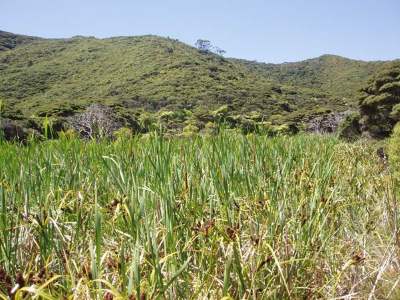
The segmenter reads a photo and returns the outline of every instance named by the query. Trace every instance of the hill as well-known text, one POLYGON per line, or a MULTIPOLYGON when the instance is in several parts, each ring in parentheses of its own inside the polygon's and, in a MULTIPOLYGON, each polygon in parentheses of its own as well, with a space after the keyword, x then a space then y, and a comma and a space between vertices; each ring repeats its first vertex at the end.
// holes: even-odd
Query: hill
POLYGON ((335 55, 323 55, 319 57, 299 62, 277 64, 273 64, 257 63, 241 60, 250 70, 256 71, 260 75, 283 84, 288 84, 300 87, 322 90, 331 97, 339 97, 349 103, 356 101, 355 93, 362 88, 365 83, 385 62, 380 61, 370 62, 349 59, 335 55))
POLYGON ((35 41, 41 40, 40 38, 36 37, 21 35, 11 33, 3 31, 0 30, 0 51, 3 51, 13 49, 18 46, 31 43, 35 41))
POLYGON ((379 69, 385 62, 361 62, 334 56, 325 56, 301 62, 276 65, 258 63, 235 59, 230 59, 208 52, 202 52, 177 40, 155 36, 119 37, 100 39, 79 36, 67 39, 43 39, 0 32, 0 42, 4 51, 0 51, 0 98, 5 104, 4 117, 22 122, 31 126, 31 120, 49 116, 62 120, 82 110, 93 102, 110 106, 129 123, 149 115, 159 119, 160 114, 169 115, 169 127, 180 127, 192 122, 201 128, 208 121, 212 120, 216 110, 221 109, 236 123, 243 123, 243 118, 259 121, 270 121, 275 124, 299 123, 316 115, 332 111, 344 111, 355 107, 359 88, 367 82, 368 77, 379 69))

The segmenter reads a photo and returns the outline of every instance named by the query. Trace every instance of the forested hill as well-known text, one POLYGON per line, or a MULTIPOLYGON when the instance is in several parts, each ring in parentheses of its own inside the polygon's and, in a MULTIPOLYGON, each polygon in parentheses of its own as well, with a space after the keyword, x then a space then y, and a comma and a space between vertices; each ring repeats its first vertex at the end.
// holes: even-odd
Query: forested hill
POLYGON ((91 103, 98 103, 110 106, 121 116, 130 119, 139 119, 149 115, 155 118, 168 115, 169 122, 179 124, 195 123, 200 127, 214 118, 218 109, 240 123, 243 118, 279 124, 294 122, 298 123, 313 116, 331 111, 343 111, 356 108, 359 88, 366 84, 369 77, 385 64, 385 62, 362 62, 329 55, 296 63, 266 64, 228 58, 209 52, 205 52, 173 39, 154 36, 120 37, 101 39, 79 36, 66 39, 45 39, 13 34, 0 31, 0 98, 3 104, 3 117, 21 122, 46 116, 63 119, 83 110, 91 103))

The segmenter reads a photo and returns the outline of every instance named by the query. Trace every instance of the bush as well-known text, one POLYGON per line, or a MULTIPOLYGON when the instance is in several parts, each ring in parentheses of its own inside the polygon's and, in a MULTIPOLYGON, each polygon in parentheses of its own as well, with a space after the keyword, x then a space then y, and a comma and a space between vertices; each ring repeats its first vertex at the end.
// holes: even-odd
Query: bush
POLYGON ((73 140, 77 138, 78 137, 78 133, 73 129, 72 128, 65 131, 60 131, 58 134, 58 135, 60 139, 69 140, 73 140))
POLYGON ((27 135, 27 143, 29 144, 33 144, 39 142, 41 142, 45 140, 45 137, 37 130, 30 128, 29 127, 26 131, 27 135))
POLYGON ((223 105, 211 113, 213 117, 217 120, 222 119, 226 117, 229 111, 229 109, 228 105, 223 105))
POLYGON ((243 118, 241 118, 240 123, 241 129, 243 133, 243 134, 247 134, 255 132, 257 129, 257 124, 254 120, 243 118))
POLYGON ((392 118, 397 121, 400 121, 400 103, 394 106, 390 115, 391 117, 392 118))
POLYGON ((204 130, 203 129, 204 134, 209 135, 214 135, 218 133, 219 129, 219 128, 215 123, 211 122, 207 122, 205 125, 204 130))
POLYGON ((279 135, 277 136, 286 135, 290 135, 291 133, 291 129, 289 125, 288 124, 284 124, 282 125, 277 125, 273 126, 273 129, 274 135, 279 135))
POLYGON ((395 177, 396 178, 400 179, 400 123, 398 123, 395 127, 391 137, 389 141, 388 149, 389 159, 390 166, 392 170, 395 177))
POLYGON ((306 127, 307 125, 306 130, 310 132, 321 134, 334 133, 338 131, 340 125, 343 121, 349 114, 349 112, 337 112, 333 113, 331 112, 329 113, 322 114, 312 118, 307 122, 306 127))
POLYGON ((183 128, 183 132, 182 135, 186 137, 189 137, 197 135, 199 131, 199 128, 191 123, 183 128))
POLYGON ((82 138, 93 139, 112 138, 114 133, 117 129, 121 127, 118 121, 115 119, 114 112, 111 108, 104 105, 96 104, 92 104, 82 113, 75 116, 70 119, 71 125, 74 130, 79 133, 82 138))
POLYGON ((130 128, 122 127, 114 132, 114 137, 115 137, 117 142, 128 140, 132 138, 133 134, 132 130, 130 128))
POLYGON ((144 133, 154 131, 158 129, 158 122, 155 116, 154 115, 147 112, 143 112, 139 117, 139 121, 138 119, 141 129, 141 131, 144 133))
POLYGON ((360 115, 357 113, 352 113, 348 115, 347 115, 344 120, 340 123, 338 130, 338 134, 339 138, 350 141, 353 141, 360 137, 361 133, 359 121, 360 121, 360 115))
POLYGON ((27 138, 27 134, 25 128, 24 128, 15 122, 11 120, 6 119, 2 119, 2 121, 0 124, 0 137, 6 141, 25 142, 27 138))
POLYGON ((297 134, 299 130, 294 124, 290 124, 274 125, 270 122, 259 122, 257 125, 259 133, 266 134, 264 135, 270 136, 291 135, 297 134))
POLYGON ((168 121, 176 118, 177 113, 173 111, 161 111, 159 114, 159 119, 164 121, 168 121))
POLYGON ((252 111, 250 114, 245 117, 245 118, 255 121, 260 122, 258 121, 262 121, 263 117, 262 116, 259 112, 255 111, 252 111))
POLYGON ((279 125, 284 123, 284 117, 280 114, 274 114, 270 116, 269 119, 270 122, 275 125, 279 125))

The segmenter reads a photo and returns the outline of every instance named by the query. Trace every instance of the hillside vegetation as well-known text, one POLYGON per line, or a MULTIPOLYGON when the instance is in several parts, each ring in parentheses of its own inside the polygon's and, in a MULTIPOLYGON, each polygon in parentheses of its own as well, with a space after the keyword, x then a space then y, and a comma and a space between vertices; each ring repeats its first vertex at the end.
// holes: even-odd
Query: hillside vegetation
POLYGON ((225 58, 209 52, 202 52, 176 40, 154 36, 102 38, 76 37, 68 39, 39 39, 0 32, 0 43, 12 45, 0 52, 0 97, 5 105, 2 117, 17 120, 28 127, 47 115, 62 121, 93 103, 106 104, 130 124, 147 117, 160 118, 160 114, 169 114, 170 127, 182 127, 190 123, 202 129, 208 121, 216 122, 214 111, 222 108, 225 117, 229 116, 231 124, 240 125, 249 121, 268 121, 278 125, 294 123, 298 125, 311 117, 331 111, 343 111, 356 108, 358 89, 366 82, 368 77, 382 66, 384 62, 360 62, 334 56, 324 56, 304 62, 278 65, 264 64, 225 58))
POLYGON ((0 31, 0 51, 4 51, 13 49, 18 46, 26 44, 29 44, 35 41, 39 41, 43 39, 41 39, 36 37, 21 35, 11 33, 2 31, 0 31))
POLYGON ((299 62, 276 64, 255 63, 241 60, 249 69, 256 71, 261 75, 284 84, 293 85, 297 87, 315 89, 323 91, 331 99, 335 99, 349 104, 353 104, 357 101, 355 94, 376 71, 386 63, 382 62, 369 62, 353 60, 334 55, 324 55, 320 57, 299 62))

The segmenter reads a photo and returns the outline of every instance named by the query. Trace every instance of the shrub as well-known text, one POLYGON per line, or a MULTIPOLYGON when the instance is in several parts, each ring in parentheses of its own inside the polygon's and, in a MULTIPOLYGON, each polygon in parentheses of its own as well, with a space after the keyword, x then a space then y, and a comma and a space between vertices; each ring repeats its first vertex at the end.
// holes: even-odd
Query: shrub
POLYGON ((340 123, 338 130, 338 134, 339 138, 350 141, 356 140, 360 135, 361 133, 359 121, 360 121, 360 115, 357 113, 352 113, 348 115, 347 115, 344 120, 340 123))
POLYGON ((258 132, 264 134, 268 136, 272 136, 289 135, 297 134, 300 130, 294 124, 290 124, 274 125, 270 122, 261 122, 257 123, 257 128, 258 132))
POLYGON ((273 134, 273 126, 271 122, 264 121, 266 122, 258 122, 257 124, 258 130, 259 132, 268 136, 272 136, 273 134))
POLYGON ((330 113, 319 115, 310 119, 307 123, 306 126, 306 130, 310 132, 322 134, 338 132, 336 131, 338 130, 340 125, 349 113, 350 112, 344 112, 336 113, 338 112, 334 113, 330 113))
POLYGON ((274 124, 282 124, 284 121, 284 117, 280 114, 274 114, 269 117, 269 121, 273 123, 274 124))
POLYGON ((0 137, 8 141, 25 142, 27 137, 27 134, 25 128, 24 128, 15 122, 11 120, 5 119, 4 118, 0 124, 0 137))
POLYGON ((219 108, 212 112, 212 116, 216 119, 222 119, 228 115, 229 109, 228 105, 224 105, 220 107, 219 108))
POLYGON ((64 131, 60 131, 58 134, 58 135, 60 139, 69 140, 73 140, 77 138, 78 137, 78 133, 73 129, 71 128, 64 131))
POLYGON ((391 117, 392 118, 397 121, 400 121, 400 103, 394 106, 390 115, 391 117))
POLYGON ((288 124, 284 124, 282 125, 277 125, 273 126, 273 130, 276 136, 277 135, 287 135, 291 134, 291 130, 289 125, 288 124))
POLYGON ((204 130, 203 130, 206 135, 213 135, 218 133, 219 129, 219 128, 215 123, 211 122, 207 122, 205 125, 204 130))
POLYGON ((259 112, 255 111, 253 111, 248 115, 245 117, 248 119, 250 119, 254 121, 260 121, 262 120, 262 116, 259 112))
POLYGON ((243 118, 241 118, 240 121, 241 129, 244 134, 247 134, 255 132, 257 129, 257 124, 254 120, 243 118))
POLYGON ((141 114, 138 119, 141 129, 142 132, 148 132, 156 130, 158 127, 158 122, 155 116, 152 114, 145 112, 141 114))
POLYGON ((109 138, 113 137, 113 134, 120 126, 119 122, 115 119, 113 110, 106 106, 98 104, 92 104, 82 113, 76 116, 71 119, 71 126, 79 133, 81 137, 89 139, 94 139, 109 138))
POLYGON ((131 138, 132 138, 133 134, 132 130, 130 128, 122 127, 114 132, 114 137, 115 137, 117 142, 128 140, 131 138))
POLYGON ((172 111, 163 111, 159 113, 159 119, 165 121, 169 122, 167 121, 174 119, 176 116, 176 112, 172 111))
POLYGON ((198 134, 199 130, 200 129, 196 126, 192 124, 189 124, 183 128, 183 132, 182 135, 186 137, 190 137, 198 134))
POLYGON ((30 128, 29 127, 26 131, 27 135, 27 142, 28 144, 32 144, 46 140, 45 139, 45 137, 37 130, 30 128))

